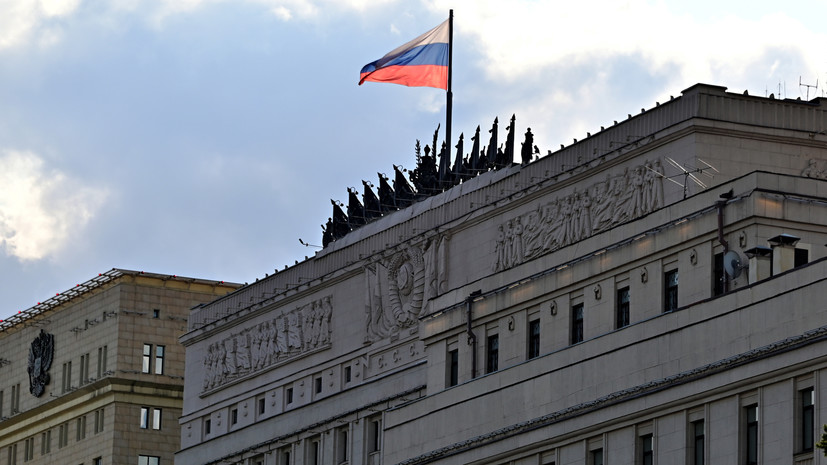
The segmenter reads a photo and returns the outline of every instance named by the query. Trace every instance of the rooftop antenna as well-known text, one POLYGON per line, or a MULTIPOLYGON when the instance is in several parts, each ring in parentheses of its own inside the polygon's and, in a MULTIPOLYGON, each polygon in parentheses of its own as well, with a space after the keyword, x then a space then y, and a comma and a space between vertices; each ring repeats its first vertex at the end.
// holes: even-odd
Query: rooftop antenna
POLYGON ((671 176, 667 176, 647 167, 651 171, 660 176, 682 187, 683 189, 683 198, 686 199, 688 192, 688 181, 691 180, 702 189, 706 189, 707 185, 696 176, 695 173, 713 179, 714 175, 709 171, 720 172, 715 167, 701 159, 697 157, 697 161, 705 166, 695 166, 684 164, 682 165, 670 157, 664 157, 671 166, 677 169, 680 173, 671 176), (683 184, 671 178, 684 176, 684 182, 683 184))
POLYGON ((816 89, 813 95, 817 95, 818 83, 818 77, 815 84, 816 85, 811 85, 802 83, 801 76, 799 78, 799 91, 802 86, 806 87, 807 88, 805 100, 809 101, 809 92, 810 88, 814 88, 816 89))

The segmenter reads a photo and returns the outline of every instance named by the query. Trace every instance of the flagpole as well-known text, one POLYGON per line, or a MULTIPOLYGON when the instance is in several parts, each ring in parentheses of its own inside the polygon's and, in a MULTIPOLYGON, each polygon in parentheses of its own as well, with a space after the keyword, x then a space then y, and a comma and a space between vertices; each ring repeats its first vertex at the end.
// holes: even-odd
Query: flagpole
MULTIPOLYGON (((449 9, 449 30, 448 53, 448 66, 447 89, 446 122, 446 137, 447 145, 446 149, 449 154, 452 152, 451 126, 452 118, 452 59, 453 37, 453 9, 449 9)), ((433 148, 436 154, 437 148, 433 148)))

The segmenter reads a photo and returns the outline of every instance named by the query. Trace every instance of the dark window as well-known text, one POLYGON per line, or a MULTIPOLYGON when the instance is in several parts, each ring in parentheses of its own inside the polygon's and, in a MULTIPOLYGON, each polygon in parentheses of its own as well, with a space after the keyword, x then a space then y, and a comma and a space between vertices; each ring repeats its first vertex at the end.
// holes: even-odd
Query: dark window
POLYGON ((458 383, 458 349, 453 349, 448 352, 448 386, 456 386, 458 383))
POLYGON ((238 409, 232 409, 231 412, 231 423, 232 425, 236 425, 238 421, 238 409))
POLYGON ((802 266, 807 264, 809 260, 809 252, 807 249, 795 248, 794 253, 794 267, 802 266))
POLYGON ((207 419, 204 424, 204 431, 205 435, 209 435, 211 432, 211 420, 207 419))
POLYGON ((539 356, 540 352, 540 319, 529 321, 528 350, 528 358, 531 359, 539 356))
POLYGON ((486 349, 486 373, 491 373, 498 370, 498 361, 499 341, 498 334, 488 335, 486 349))
POLYGON ((640 437, 641 451, 641 465, 653 465, 653 438, 652 434, 648 434, 640 437))
POLYGON ((291 465, 291 446, 286 446, 280 450, 279 455, 278 465, 291 465))
POLYGON ((316 394, 320 394, 322 391, 322 378, 319 377, 314 379, 314 390, 316 394))
POLYGON ((724 253, 722 252, 714 255, 713 270, 713 296, 717 296, 722 295, 725 291, 726 276, 724 266, 724 253))
POLYGON ((590 452, 591 458, 591 465, 603 465, 603 450, 602 448, 600 449, 593 450, 590 452))
POLYGON ((153 309, 153 318, 159 318, 160 314, 160 310, 158 309, 153 309))
POLYGON ((258 413, 261 415, 265 413, 265 400, 264 398, 260 398, 259 400, 258 398, 258 413))
POLYGON ((377 452, 381 449, 381 421, 378 419, 374 420, 370 420, 368 425, 369 429, 368 434, 368 453, 372 453, 377 452))
POLYGON ((348 431, 347 427, 343 427, 337 431, 336 446, 336 463, 339 464, 347 462, 348 458, 348 431))
POLYGON ((621 328, 630 324, 630 291, 628 286, 617 290, 616 301, 616 328, 621 328))
POLYGON ((693 456, 692 461, 692 465, 704 465, 705 447, 705 424, 704 420, 699 420, 692 423, 692 432, 693 436, 692 451, 693 456))
POLYGON ((346 366, 344 369, 345 384, 351 382, 351 375, 352 371, 350 366, 346 366))
POLYGON ((678 270, 676 269, 665 273, 664 278, 664 306, 663 311, 668 312, 676 310, 678 307, 678 270))
POLYGON ((285 400, 286 404, 291 404, 293 401, 293 388, 287 388, 285 392, 285 400))
POLYGON ((746 425, 745 432, 745 464, 748 465, 758 465, 758 417, 757 406, 756 404, 745 407, 744 412, 746 425))
POLYGON ((571 312, 572 312, 571 335, 571 344, 575 344, 584 340, 584 325, 583 304, 581 303, 573 306, 571 312))
POLYGON ((801 419, 800 428, 801 426, 801 436, 800 451, 805 452, 813 451, 814 439, 814 388, 808 388, 800 391, 801 419))

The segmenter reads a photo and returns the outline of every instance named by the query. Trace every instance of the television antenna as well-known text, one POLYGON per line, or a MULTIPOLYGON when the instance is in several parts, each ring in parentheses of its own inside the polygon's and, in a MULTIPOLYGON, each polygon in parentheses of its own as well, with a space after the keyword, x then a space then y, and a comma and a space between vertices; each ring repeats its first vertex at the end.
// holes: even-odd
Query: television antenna
POLYGON ((809 101, 809 92, 810 88, 814 88, 816 89, 813 95, 817 95, 818 81, 818 77, 815 84, 816 85, 813 85, 802 83, 801 76, 799 78, 799 91, 802 86, 807 88, 805 100, 809 101))
POLYGON ((708 187, 696 174, 713 179, 714 175, 710 173, 710 170, 718 174, 719 170, 710 164, 699 158, 696 160, 705 166, 698 167, 686 164, 681 164, 669 157, 664 157, 670 165, 678 170, 678 174, 667 176, 649 168, 653 172, 667 180, 676 184, 683 188, 683 198, 686 199, 688 192, 688 184, 690 180, 704 190, 708 187), (672 178, 678 178, 682 176, 684 177, 683 184, 672 178))

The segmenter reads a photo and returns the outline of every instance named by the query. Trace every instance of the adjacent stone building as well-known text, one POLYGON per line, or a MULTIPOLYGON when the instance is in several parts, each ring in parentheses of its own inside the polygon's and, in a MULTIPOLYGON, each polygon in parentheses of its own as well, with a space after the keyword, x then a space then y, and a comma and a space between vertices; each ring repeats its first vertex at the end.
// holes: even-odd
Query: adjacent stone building
POLYGON ((177 338, 185 332, 190 311, 196 305, 208 302, 237 288, 237 284, 124 270, 112 269, 0 322, 0 464, 164 465, 173 463, 174 452, 180 448, 178 419, 181 413, 184 369, 184 351, 177 338))
POLYGON ((319 465, 436 464, 827 464, 812 447, 827 416, 827 181, 827 99, 781 100, 725 92, 726 88, 698 84, 676 98, 607 126, 589 137, 535 161, 487 172, 347 233, 309 259, 196 309, 181 340, 187 352, 179 464, 319 465))

